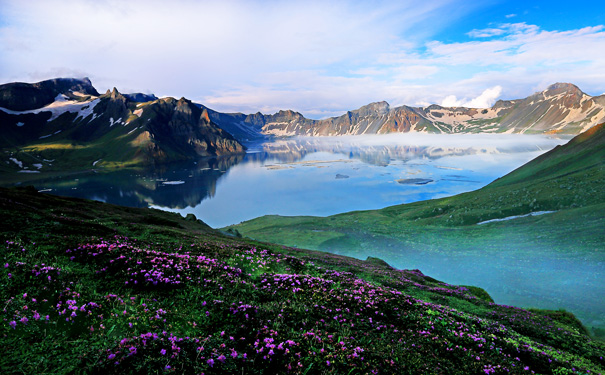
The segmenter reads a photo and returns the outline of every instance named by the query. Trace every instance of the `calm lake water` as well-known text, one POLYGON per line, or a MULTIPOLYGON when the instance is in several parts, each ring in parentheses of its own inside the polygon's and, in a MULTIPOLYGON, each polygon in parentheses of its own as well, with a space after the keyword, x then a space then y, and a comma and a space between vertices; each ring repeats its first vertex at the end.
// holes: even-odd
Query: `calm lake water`
POLYGON ((123 172, 90 174, 38 182, 36 188, 55 194, 82 197, 122 205, 138 207, 149 206, 185 214, 192 213, 212 227, 221 227, 268 214, 325 216, 355 210, 377 209, 392 205, 448 196, 477 189, 558 145, 565 143, 567 139, 530 135, 444 135, 398 134, 369 136, 294 138, 273 141, 249 146, 249 152, 245 155, 200 161, 194 164, 175 165, 142 173, 123 172))

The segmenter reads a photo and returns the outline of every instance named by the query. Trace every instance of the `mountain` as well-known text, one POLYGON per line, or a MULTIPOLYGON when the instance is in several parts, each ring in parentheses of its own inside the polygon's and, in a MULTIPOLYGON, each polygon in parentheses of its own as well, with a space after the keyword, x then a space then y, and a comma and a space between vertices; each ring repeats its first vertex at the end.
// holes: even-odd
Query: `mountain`
POLYGON ((244 222, 224 229, 257 240, 357 257, 377 256, 394 266, 419 268, 435 277, 453 282, 483 286, 497 301, 522 306, 540 306, 546 308, 564 308, 571 311, 605 337, 605 307, 602 303, 605 256, 605 233, 603 229, 605 211, 605 124, 599 124, 479 190, 443 198, 392 206, 377 210, 351 212, 325 217, 287 217, 271 215, 244 222))
POLYGON ((0 189, 0 239, 3 257, 0 269, 0 344, 4 350, 0 360, 2 374, 305 374, 572 374, 595 374, 605 372, 605 343, 590 338, 585 327, 569 312, 538 309, 523 309, 494 303, 488 292, 478 287, 453 285, 436 280, 417 269, 396 269, 377 257, 359 259, 224 236, 193 217, 157 210, 120 207, 99 202, 41 194, 30 188, 0 189))
POLYGON ((67 78, 59 78, 31 84, 18 82, 0 85, 0 107, 16 111, 22 111, 31 110, 43 107, 54 102, 56 97, 61 94, 73 100, 79 100, 83 97, 90 96, 98 96, 99 94, 93 86, 88 78, 79 79, 67 78))
POLYGON ((3 150, 4 165, 0 169, 32 172, 97 167, 144 166, 197 158, 243 153, 246 149, 237 140, 210 120, 207 112, 187 99, 158 98, 141 94, 123 95, 116 88, 100 96, 87 80, 57 79, 29 85, 21 83, 0 86, 3 100, 0 110, 0 124, 3 135, 0 146, 3 150), (33 95, 25 104, 18 104, 24 96, 33 95), (132 99, 153 100, 137 103, 132 99))
POLYGON ((302 114, 292 111, 280 111, 272 116, 259 113, 253 115, 212 113, 211 117, 220 126, 234 134, 250 137, 266 135, 285 136, 301 135, 308 136, 321 136, 377 134, 400 132, 457 133, 491 133, 495 132, 540 134, 545 133, 577 134, 605 120, 605 96, 592 97, 584 93, 577 87, 568 83, 556 83, 545 90, 534 94, 524 99, 498 101, 490 108, 443 107, 436 105, 421 107, 402 106, 393 108, 386 102, 372 103, 337 117, 320 120, 307 119, 302 114))

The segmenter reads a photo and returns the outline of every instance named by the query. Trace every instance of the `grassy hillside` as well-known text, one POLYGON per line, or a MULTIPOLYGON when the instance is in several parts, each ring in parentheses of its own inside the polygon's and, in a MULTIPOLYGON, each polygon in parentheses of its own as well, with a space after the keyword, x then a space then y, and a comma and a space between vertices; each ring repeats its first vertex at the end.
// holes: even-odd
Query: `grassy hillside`
POLYGON ((444 284, 415 270, 398 271, 379 259, 370 258, 365 261, 329 254, 283 247, 223 236, 194 218, 155 210, 118 207, 98 202, 49 196, 28 188, 0 189, 0 237, 2 244, 0 341, 4 355, 0 357, 1 373, 224 373, 363 374, 367 373, 440 374, 542 373, 547 374, 596 373, 605 371, 605 344, 585 336, 585 329, 571 314, 559 311, 527 310, 494 304, 482 289, 444 284))
POLYGON ((602 302, 605 291, 601 281, 605 259, 605 184, 605 128, 600 125, 479 190, 451 197, 389 207, 381 210, 352 212, 328 217, 291 217, 265 216, 226 229, 248 237, 280 244, 327 251, 362 258, 374 254, 399 267, 419 267, 425 272, 451 280, 461 280, 461 275, 516 303, 530 306, 535 304, 571 308, 598 330, 605 327, 605 307, 602 302), (546 211, 554 211, 546 215, 524 217, 478 225, 482 222, 546 211), (574 283, 585 288, 583 297, 574 283), (499 264, 494 275, 494 256, 499 264), (560 285, 562 279, 570 282, 560 285))

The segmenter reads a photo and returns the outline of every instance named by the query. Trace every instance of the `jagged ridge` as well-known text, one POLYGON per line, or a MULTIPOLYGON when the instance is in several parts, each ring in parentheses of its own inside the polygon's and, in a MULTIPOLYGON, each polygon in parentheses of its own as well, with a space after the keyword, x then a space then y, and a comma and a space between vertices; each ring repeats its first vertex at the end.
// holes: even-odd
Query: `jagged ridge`
MULTIPOLYGON (((45 106, 21 111, 0 108, 0 122, 4 136, 0 143, 0 147, 26 153, 19 160, 31 159, 30 164, 43 165, 37 169, 60 168, 48 162, 58 158, 74 167, 90 166, 97 160, 96 167, 148 165, 195 158, 240 153, 245 152, 245 147, 210 120, 207 112, 186 99, 163 98, 143 103, 134 102, 131 98, 149 99, 155 97, 138 94, 123 95, 115 88, 99 96, 88 80, 70 80, 58 79, 34 84, 3 85, 3 89, 9 98, 17 98, 24 92, 35 90, 39 87, 54 87, 54 101, 45 106)), ((32 103, 42 103, 44 98, 42 94, 33 98, 32 103)), ((8 100, 3 103, 15 108, 8 100)))
POLYGON ((272 116, 259 113, 253 115, 212 113, 212 118, 222 127, 235 134, 250 136, 250 134, 263 135, 292 136, 296 135, 319 136, 376 134, 412 131, 434 133, 492 133, 496 132, 517 133, 553 133, 578 134, 596 124, 605 121, 605 96, 592 97, 584 93, 577 86, 567 83, 555 83, 542 92, 536 93, 524 99, 500 101, 490 108, 442 107, 438 105, 432 105, 424 108, 418 107, 403 106, 392 108, 386 101, 372 103, 337 117, 320 120, 307 119, 302 114, 292 111, 280 111, 272 116))

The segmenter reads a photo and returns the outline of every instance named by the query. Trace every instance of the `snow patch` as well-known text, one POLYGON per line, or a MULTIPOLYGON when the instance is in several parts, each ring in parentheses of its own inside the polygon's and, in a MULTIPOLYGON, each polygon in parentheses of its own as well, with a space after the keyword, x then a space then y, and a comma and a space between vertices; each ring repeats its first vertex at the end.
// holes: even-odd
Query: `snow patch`
POLYGON ((31 164, 38 169, 41 169, 43 165, 40 163, 34 163, 36 164, 31 164))
POLYGON ((493 219, 477 223, 477 225, 480 225, 493 222, 497 222, 510 220, 518 218, 526 217, 531 216, 537 216, 545 214, 557 212, 555 211, 539 211, 535 212, 529 213, 528 214, 512 216, 498 219, 493 219))
MULTIPOLYGON (((26 114, 37 114, 43 112, 50 112, 51 116, 47 121, 52 121, 67 112, 77 112, 78 114, 77 118, 81 116, 84 118, 92 113, 93 107, 101 100, 97 98, 91 101, 81 102, 70 100, 62 94, 59 94, 55 99, 55 101, 41 108, 24 111, 15 111, 0 107, 0 110, 9 114, 17 115, 26 114)), ((16 126, 22 126, 21 124, 16 126)))
POLYGON ((16 125, 18 127, 19 127, 26 125, 22 122, 17 122, 16 125))
POLYGON ((95 166, 98 162, 102 160, 103 159, 99 159, 95 161, 92 163, 92 166, 95 166))
POLYGON ((8 159, 12 161, 16 164, 21 168, 23 168, 23 163, 17 159, 15 158, 10 158, 8 159))
POLYGON ((132 133, 138 129, 139 129, 139 127, 135 127, 135 128, 128 132, 127 135, 131 134, 132 133))
POLYGON ((40 173, 40 171, 38 170, 22 170, 18 171, 18 173, 40 173))
POLYGON ((139 117, 139 119, 142 115, 143 111, 143 109, 141 108, 136 110, 132 113, 135 115, 139 117))
POLYGON ((178 185, 183 184, 186 182, 184 181, 181 180, 177 181, 163 181, 162 183, 165 185, 178 185))
POLYGON ((95 117, 96 119, 96 114, 93 113, 95 107, 100 101, 100 99, 96 99, 90 102, 86 102, 87 105, 85 105, 81 106, 78 110, 78 114, 75 120, 77 120, 81 117, 83 120, 92 114, 93 116, 94 117, 90 120, 92 121, 95 117))

